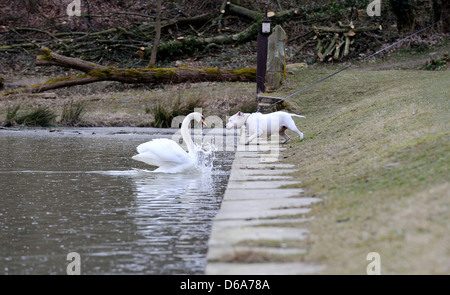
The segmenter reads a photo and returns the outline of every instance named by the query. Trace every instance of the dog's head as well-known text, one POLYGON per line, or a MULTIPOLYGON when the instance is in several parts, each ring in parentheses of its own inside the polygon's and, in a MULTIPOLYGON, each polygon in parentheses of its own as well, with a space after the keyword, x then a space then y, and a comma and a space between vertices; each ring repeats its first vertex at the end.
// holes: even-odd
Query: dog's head
POLYGON ((238 128, 242 127, 244 125, 246 118, 246 114, 240 111, 230 117, 226 125, 226 127, 227 129, 238 128))

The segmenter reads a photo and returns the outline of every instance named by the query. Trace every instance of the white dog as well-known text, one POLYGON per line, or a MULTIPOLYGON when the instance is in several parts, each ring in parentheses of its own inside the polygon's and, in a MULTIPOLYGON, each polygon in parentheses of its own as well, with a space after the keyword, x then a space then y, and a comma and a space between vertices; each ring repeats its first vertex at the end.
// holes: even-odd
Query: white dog
POLYGON ((284 139, 283 144, 287 142, 290 138, 285 132, 287 129, 291 130, 299 135, 300 139, 303 139, 303 133, 298 130, 291 116, 306 118, 300 115, 292 114, 280 111, 268 114, 256 113, 244 113, 239 111, 238 113, 229 118, 226 128, 231 129, 235 127, 240 128, 244 125, 248 126, 249 133, 249 137, 245 144, 247 145, 254 139, 261 136, 269 138, 271 134, 278 132, 284 139))

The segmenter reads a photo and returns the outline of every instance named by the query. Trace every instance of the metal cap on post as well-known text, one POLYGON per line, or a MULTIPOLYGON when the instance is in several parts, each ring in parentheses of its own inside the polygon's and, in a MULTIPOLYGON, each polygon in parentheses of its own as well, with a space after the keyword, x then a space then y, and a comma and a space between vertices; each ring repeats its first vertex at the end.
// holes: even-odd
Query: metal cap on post
POLYGON ((266 34, 270 35, 271 33, 271 22, 268 13, 268 7, 266 3, 264 13, 264 17, 262 21, 262 25, 261 30, 262 34, 266 34))
POLYGON ((270 36, 271 30, 271 23, 270 19, 266 15, 262 22, 262 34, 269 34, 270 36))

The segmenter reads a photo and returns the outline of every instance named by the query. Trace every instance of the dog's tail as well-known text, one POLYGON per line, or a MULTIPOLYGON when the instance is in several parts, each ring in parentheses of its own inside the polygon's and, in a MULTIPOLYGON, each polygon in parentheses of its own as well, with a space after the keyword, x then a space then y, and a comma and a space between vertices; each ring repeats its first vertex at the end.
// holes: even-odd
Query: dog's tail
POLYGON ((302 118, 307 118, 305 116, 294 114, 288 114, 291 116, 302 118))

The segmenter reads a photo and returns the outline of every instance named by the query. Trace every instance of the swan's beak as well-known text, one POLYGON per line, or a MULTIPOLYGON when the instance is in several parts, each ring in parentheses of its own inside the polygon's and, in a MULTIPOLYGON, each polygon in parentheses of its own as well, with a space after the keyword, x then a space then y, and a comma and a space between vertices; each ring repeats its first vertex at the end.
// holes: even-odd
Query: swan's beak
POLYGON ((203 116, 201 120, 202 124, 202 128, 204 125, 204 127, 208 127, 206 123, 205 124, 205 120, 203 116))

